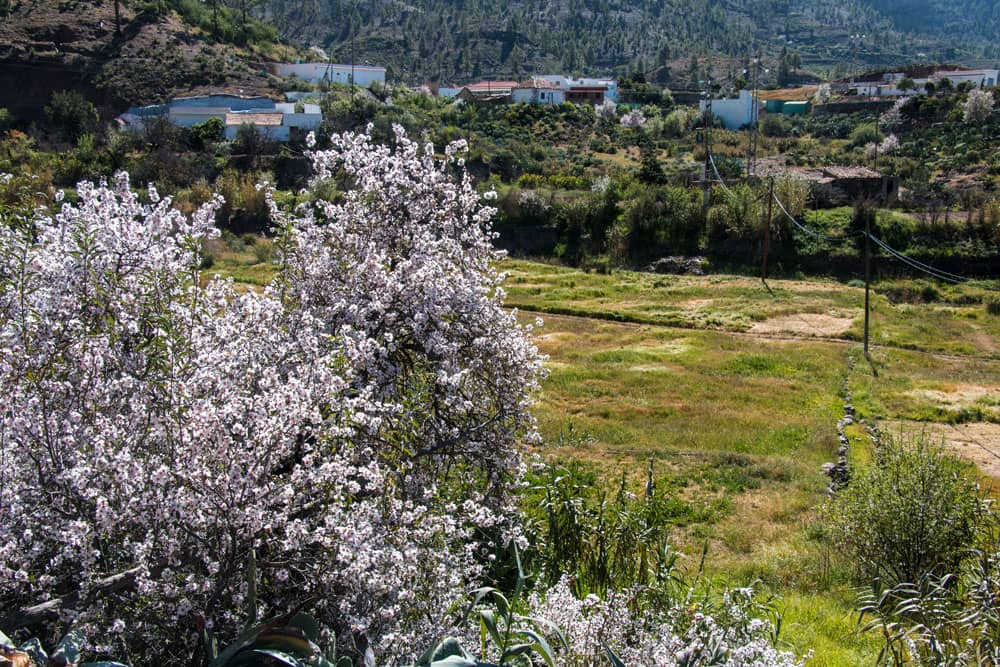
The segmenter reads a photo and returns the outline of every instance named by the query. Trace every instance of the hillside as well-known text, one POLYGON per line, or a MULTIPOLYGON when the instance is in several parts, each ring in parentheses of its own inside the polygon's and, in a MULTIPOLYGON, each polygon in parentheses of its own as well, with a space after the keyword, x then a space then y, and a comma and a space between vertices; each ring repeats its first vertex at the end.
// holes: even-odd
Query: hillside
MULTIPOLYGON (((1000 29, 1000 5, 993 0, 866 0, 867 4, 891 19, 898 29, 916 33, 931 34, 961 43, 960 40, 994 40, 1000 29)), ((995 46, 990 52, 993 58, 998 57, 995 46)))
POLYGON ((422 79, 461 80, 483 76, 518 76, 541 70, 604 73, 622 73, 638 67, 644 71, 658 70, 658 79, 677 87, 697 82, 700 71, 691 65, 692 57, 714 56, 725 62, 715 76, 739 71, 745 59, 759 47, 774 79, 781 50, 801 54, 803 68, 823 75, 842 67, 895 64, 926 58, 969 59, 985 55, 992 48, 984 31, 978 41, 950 31, 938 36, 932 28, 910 33, 911 27, 878 12, 879 1, 843 0, 834 7, 820 0, 543 0, 413 0, 407 3, 383 0, 360 3, 350 0, 264 0, 259 11, 288 37, 326 48, 335 60, 349 61, 353 49, 355 61, 387 64, 402 79, 413 83, 422 79))
POLYGON ((281 51, 260 39, 254 48, 240 47, 214 39, 210 33, 197 27, 164 4, 158 12, 134 2, 120 5, 120 34, 116 34, 114 2, 97 0, 44 1, 14 3, 0 24, 0 107, 7 107, 16 117, 26 120, 39 120, 53 90, 77 90, 110 112, 118 113, 125 105, 157 102, 177 93, 190 93, 209 88, 256 93, 266 92, 272 81, 254 65, 265 57, 262 48, 281 51))

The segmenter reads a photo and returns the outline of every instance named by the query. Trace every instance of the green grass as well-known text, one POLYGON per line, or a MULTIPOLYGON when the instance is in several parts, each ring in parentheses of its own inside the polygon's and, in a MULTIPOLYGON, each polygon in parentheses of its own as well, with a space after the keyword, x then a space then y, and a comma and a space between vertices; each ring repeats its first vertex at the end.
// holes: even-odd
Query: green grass
MULTIPOLYGON (((677 498, 670 539, 687 557, 681 564, 689 573, 697 568, 702 547, 708 545, 706 575, 724 585, 755 584, 763 593, 777 595, 783 616, 783 640, 800 655, 813 648, 812 665, 873 665, 880 646, 878 637, 857 635, 852 571, 826 539, 821 512, 827 482, 819 467, 836 456, 836 420, 843 415, 842 381, 847 377, 860 415, 881 420, 916 419, 955 421, 954 409, 942 405, 941 398, 966 389, 1000 387, 1000 364, 991 348, 994 332, 980 306, 963 291, 944 290, 934 303, 891 303, 886 296, 875 296, 873 371, 860 352, 860 316, 843 334, 811 338, 808 329, 783 335, 745 335, 753 323, 781 317, 793 323, 797 314, 839 313, 855 308, 864 291, 829 281, 772 281, 773 297, 752 279, 731 276, 675 277, 620 272, 604 276, 530 262, 507 262, 509 299, 526 308, 579 316, 548 315, 536 334, 539 348, 550 356, 549 373, 535 408, 549 458, 587 462, 610 480, 623 474, 637 486, 644 482, 648 461, 653 459, 658 491, 677 498)), ((866 466, 872 457, 863 425, 849 426, 852 464, 866 466)), ((982 411, 997 410, 1000 395, 977 398, 982 411)))
MULTIPOLYGON (((597 274, 559 266, 511 260, 502 265, 509 275, 506 287, 509 305, 542 312, 684 328, 834 338, 851 342, 863 339, 864 290, 830 280, 769 280, 770 293, 758 279, 733 275, 675 276, 619 271, 609 274, 597 274)), ((1000 317, 989 315, 980 302, 985 291, 974 287, 940 287, 942 301, 928 304, 894 303, 885 295, 876 293, 871 298, 871 338, 876 345, 908 349, 1000 358, 1000 317)), ((884 289, 897 288, 899 281, 892 281, 884 289)))
MULTIPOLYGON (((819 466, 836 458, 836 422, 843 414, 842 382, 847 376, 859 415, 880 420, 957 421, 962 408, 949 397, 973 397, 964 418, 984 419, 1000 411, 1000 395, 978 390, 1000 387, 1000 365, 994 341, 1000 330, 1000 318, 991 316, 962 288, 946 288, 934 303, 891 302, 887 296, 876 295, 873 319, 875 375, 862 356, 859 343, 862 290, 823 280, 771 281, 772 296, 754 279, 735 276, 677 277, 621 272, 603 276, 529 261, 507 261, 509 302, 527 309, 579 316, 548 315, 535 334, 538 347, 551 358, 534 411, 545 443, 538 451, 549 460, 587 466, 606 481, 624 478, 639 489, 652 460, 657 492, 671 495, 668 516, 673 544, 686 555, 680 566, 690 574, 698 569, 702 548, 708 547, 705 575, 725 586, 753 584, 764 594, 776 594, 783 621, 781 638, 799 654, 816 651, 809 665, 840 666, 873 664, 880 645, 877 636, 858 636, 851 571, 825 537, 822 514, 827 482, 819 466), (850 324, 839 333, 816 331, 797 323, 824 325, 802 315, 825 315, 850 324), (757 334, 752 325, 780 321, 794 330, 782 334, 779 326, 757 334)), ((252 285, 264 284, 274 272, 251 253, 219 250, 212 270, 252 285)), ((852 464, 866 466, 872 457, 862 425, 849 426, 852 464)), ((921 294, 921 285, 904 287, 921 294)))
POLYGON ((838 393, 854 350, 826 341, 771 341, 716 332, 633 325, 550 315, 536 335, 541 350, 550 356, 551 375, 546 379, 535 411, 546 443, 541 453, 554 459, 585 461, 611 480, 624 474, 636 484, 643 482, 649 459, 653 459, 658 491, 676 498, 676 513, 671 517, 673 542, 682 552, 693 555, 681 563, 690 574, 698 564, 695 556, 708 544, 707 575, 729 586, 756 583, 764 592, 778 595, 784 601, 787 638, 800 654, 813 646, 823 649, 829 664, 864 664, 873 660, 867 640, 843 640, 852 632, 849 582, 843 565, 823 568, 830 548, 816 535, 817 507, 823 502, 826 483, 819 466, 835 457, 837 420, 842 414, 843 399, 838 393), (827 618, 823 625, 813 622, 816 615, 827 618))

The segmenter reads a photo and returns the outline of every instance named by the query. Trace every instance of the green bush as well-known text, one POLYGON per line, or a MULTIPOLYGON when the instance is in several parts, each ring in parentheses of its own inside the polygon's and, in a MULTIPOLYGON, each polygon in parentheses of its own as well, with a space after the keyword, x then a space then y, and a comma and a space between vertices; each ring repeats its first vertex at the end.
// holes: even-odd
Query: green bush
POLYGON ((791 132, 792 127, 790 122, 779 114, 768 114, 763 121, 761 131, 765 136, 772 137, 787 137, 791 132))
POLYGON ((870 143, 877 143, 883 139, 875 123, 862 123, 854 128, 850 135, 850 141, 853 146, 865 146, 870 143))
POLYGON ((983 299, 987 312, 991 315, 1000 316, 1000 296, 990 295, 983 299))
POLYGON ((986 527, 991 515, 976 483, 970 479, 970 469, 945 454, 941 448, 922 440, 908 443, 902 440, 886 439, 876 446, 873 464, 854 478, 826 507, 832 530, 833 541, 856 563, 861 576, 882 586, 889 586, 907 582, 914 583, 930 573, 942 574, 957 572, 986 527))
POLYGON ((224 137, 224 125, 221 119, 217 118, 212 118, 204 122, 196 124, 189 129, 189 139, 192 147, 197 150, 201 150, 214 143, 222 141, 224 137))
POLYGON ((92 133, 96 130, 99 120, 99 116, 95 106, 78 92, 72 91, 55 91, 52 95, 50 102, 45 108, 45 114, 52 127, 66 140, 73 141, 85 133, 92 133))

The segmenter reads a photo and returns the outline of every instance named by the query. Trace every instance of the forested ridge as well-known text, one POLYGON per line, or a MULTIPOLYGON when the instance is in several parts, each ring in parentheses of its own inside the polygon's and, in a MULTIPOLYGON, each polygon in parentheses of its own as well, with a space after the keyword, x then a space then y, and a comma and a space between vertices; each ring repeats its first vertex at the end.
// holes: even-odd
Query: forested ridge
MULTIPOLYGON (((931 58, 969 62, 998 55, 987 39, 996 18, 981 22, 964 16, 989 2, 892 3, 887 0, 847 0, 834 5, 818 0, 575 0, 414 0, 405 3, 386 0, 265 0, 258 9, 289 38, 325 47, 335 59, 363 62, 386 64, 402 79, 462 80, 485 76, 519 76, 538 71, 622 73, 636 69, 655 73, 661 81, 678 85, 697 79, 691 58, 725 57, 737 64, 759 50, 766 58, 777 59, 783 50, 801 54, 804 69, 817 74, 838 74, 863 65, 885 65, 931 58), (941 5, 934 14, 922 5, 941 5), (949 19, 941 23, 928 19, 939 15, 949 19), (960 27, 975 23, 975 30, 960 27)), ((997 10, 987 7, 987 13, 995 18, 997 10)))

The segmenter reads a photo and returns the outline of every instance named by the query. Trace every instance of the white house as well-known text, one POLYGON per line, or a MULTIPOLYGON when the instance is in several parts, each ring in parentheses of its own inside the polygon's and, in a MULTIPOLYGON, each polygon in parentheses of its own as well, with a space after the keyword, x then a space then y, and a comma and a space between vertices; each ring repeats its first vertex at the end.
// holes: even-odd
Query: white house
POLYGON ((277 103, 267 97, 244 97, 234 95, 220 94, 176 99, 164 104, 133 108, 119 117, 125 125, 141 129, 146 120, 157 117, 166 118, 173 124, 183 127, 192 127, 217 117, 223 124, 225 137, 230 140, 234 139, 240 126, 247 124, 252 125, 269 138, 278 141, 286 141, 318 128, 322 121, 322 114, 318 104, 285 102, 277 103))
MULTIPOLYGON (((728 129, 738 129, 751 124, 755 116, 754 111, 755 99, 750 90, 741 90, 737 99, 712 99, 712 112, 722 123, 728 129)), ((704 112, 707 107, 707 101, 703 99, 700 103, 700 108, 704 112)), ((758 110, 759 114, 759 100, 757 100, 758 110)))
POLYGON ((980 70, 938 70, 931 75, 930 80, 936 83, 941 80, 947 78, 956 86, 962 83, 970 83, 979 88, 996 86, 1000 80, 1000 70, 992 69, 982 69, 980 70))
POLYGON ((992 87, 1000 84, 1000 70, 992 69, 982 69, 978 70, 936 70, 926 78, 910 77, 914 83, 915 88, 905 91, 898 88, 898 82, 907 77, 905 72, 894 72, 883 74, 881 80, 861 81, 852 81, 846 84, 845 90, 855 90, 857 95, 869 97, 898 97, 906 95, 913 95, 926 89, 926 84, 931 81, 936 85, 944 79, 950 80, 953 85, 957 86, 963 83, 969 83, 978 88, 992 87))
POLYGON ((327 83, 354 84, 365 87, 377 82, 384 84, 386 79, 386 71, 385 67, 343 64, 335 64, 323 62, 279 64, 275 67, 279 76, 291 76, 312 83, 327 83))
POLYGON ((555 83, 539 78, 534 78, 519 84, 511 90, 512 99, 513 103, 556 105, 563 103, 566 99, 566 92, 555 83))
POLYGON ((603 99, 618 102, 618 88, 617 81, 613 79, 587 78, 574 79, 561 75, 550 74, 542 75, 534 78, 545 80, 555 84, 561 89, 569 93, 566 98, 573 102, 574 92, 583 95, 583 91, 590 92, 604 88, 603 99))

